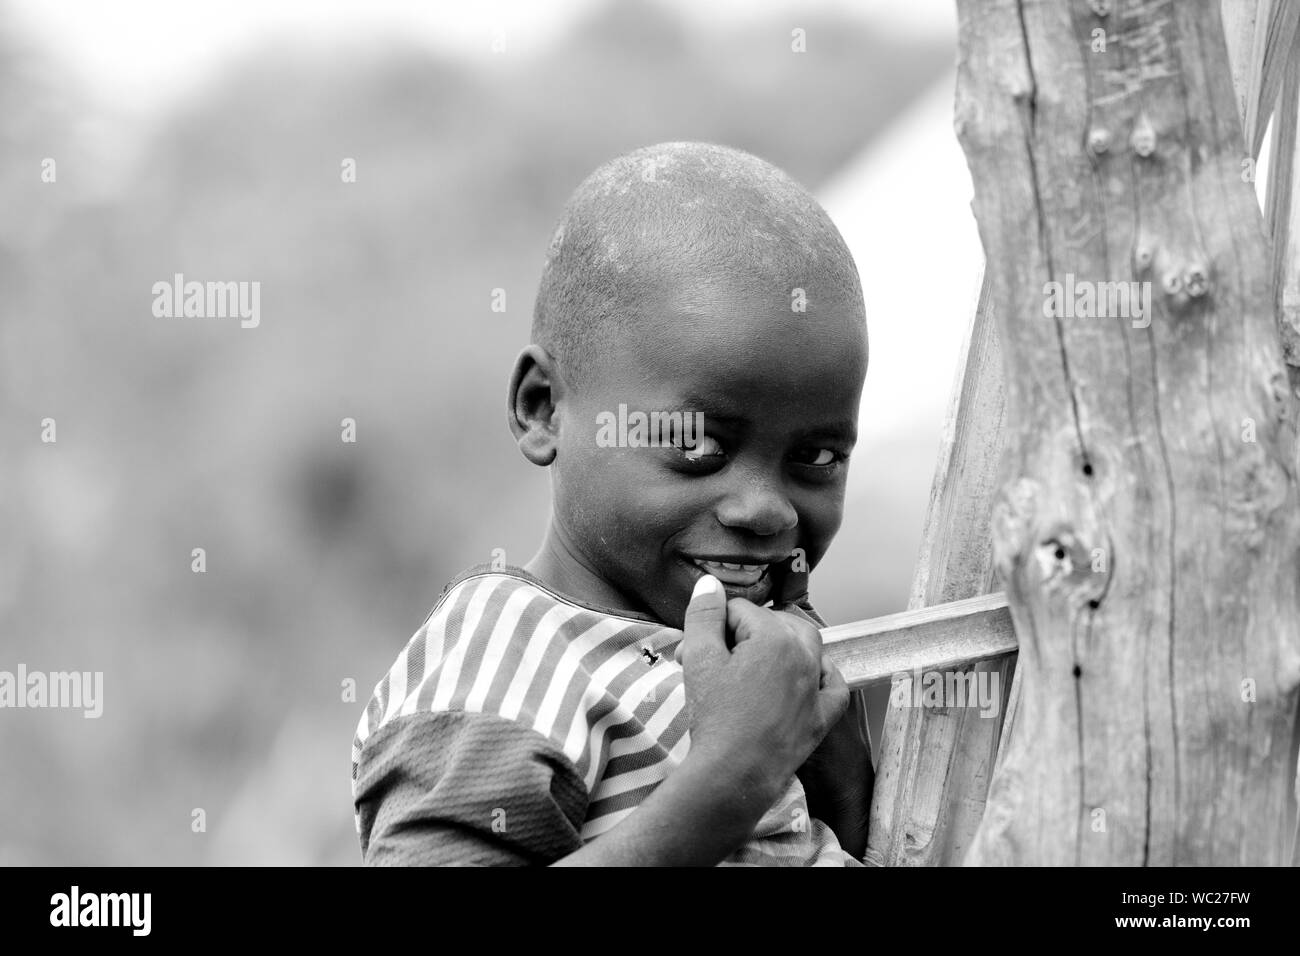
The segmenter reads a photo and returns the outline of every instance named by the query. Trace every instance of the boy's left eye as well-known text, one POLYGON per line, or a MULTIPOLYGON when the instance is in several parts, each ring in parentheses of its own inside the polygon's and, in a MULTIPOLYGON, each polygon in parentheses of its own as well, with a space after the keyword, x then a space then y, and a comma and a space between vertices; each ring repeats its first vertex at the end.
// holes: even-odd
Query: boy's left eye
POLYGON ((829 448, 812 448, 801 451, 794 456, 800 464, 823 467, 829 466, 838 462, 842 456, 834 450, 829 448))

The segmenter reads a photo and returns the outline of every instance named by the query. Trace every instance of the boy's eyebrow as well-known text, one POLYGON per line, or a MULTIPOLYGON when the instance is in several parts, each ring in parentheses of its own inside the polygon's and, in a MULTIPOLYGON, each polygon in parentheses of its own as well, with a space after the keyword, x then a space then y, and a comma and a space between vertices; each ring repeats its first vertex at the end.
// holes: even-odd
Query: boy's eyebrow
POLYGON ((845 419, 819 425, 797 432, 796 437, 800 439, 823 437, 841 438, 855 443, 857 436, 856 424, 851 420, 845 419))
POLYGON ((706 420, 733 426, 741 426, 749 424, 749 417, 742 413, 728 414, 717 410, 716 398, 708 398, 696 393, 690 393, 683 396, 680 405, 681 410, 688 412, 703 412, 706 420))

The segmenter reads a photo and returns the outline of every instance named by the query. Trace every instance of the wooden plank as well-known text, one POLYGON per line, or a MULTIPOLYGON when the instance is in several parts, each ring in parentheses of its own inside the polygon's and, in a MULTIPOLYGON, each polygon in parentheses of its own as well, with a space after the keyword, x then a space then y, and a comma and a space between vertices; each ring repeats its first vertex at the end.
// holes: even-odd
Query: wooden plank
POLYGON ((1247 113, 1244 124, 1244 134, 1253 156, 1258 157, 1267 126, 1283 82, 1287 61, 1292 57, 1300 27, 1300 4, 1293 0, 1261 0, 1259 15, 1256 25, 1256 39, 1253 57, 1256 69, 1252 79, 1252 94, 1247 97, 1247 113))
POLYGON ((1274 124, 1270 151, 1269 178, 1266 196, 1266 226, 1273 241, 1272 272, 1275 304, 1279 317, 1279 330, 1290 374, 1293 394, 1300 390, 1300 202, 1295 198, 1300 192, 1300 163, 1297 159, 1297 129, 1300 125, 1300 53, 1293 53, 1287 68, 1274 124))
MULTIPOLYGON (((1297 131, 1300 127, 1300 52, 1293 51, 1286 72, 1273 124, 1266 203, 1266 225, 1273 242, 1272 271, 1275 307, 1278 311, 1279 329, 1293 396, 1300 396, 1300 199, 1300 158, 1297 154, 1297 131)), ((1297 821, 1292 840, 1291 865, 1300 865, 1300 815, 1295 814, 1300 799, 1300 765, 1294 773, 1296 781, 1291 812, 1297 821)), ((1300 719, 1298 719, 1292 750, 1293 764, 1297 763, 1296 742, 1300 742, 1300 719)))
POLYGON ((1258 98, 1257 68, 1255 55, 1256 27, 1261 3, 1267 0, 1221 0, 1221 16, 1237 100, 1238 114, 1243 120, 1243 130, 1248 140, 1252 139, 1253 131, 1247 128, 1249 108, 1247 102, 1258 98))
POLYGON ((1016 723, 1035 733, 1012 733, 993 778, 986 810, 967 863, 1063 865, 1279 864, 1287 861, 1289 757, 1300 685, 1300 503, 1295 474, 1296 430, 1272 305, 1268 250, 1253 186, 1240 180, 1242 139, 1217 5, 1201 0, 1149 0, 1113 8, 1106 4, 1032 4, 1006 0, 958 0, 960 43, 957 127, 975 181, 975 207, 995 296, 1007 381, 1007 478, 993 516, 994 556, 1020 637, 1021 692, 1016 723), (1123 307, 1101 283, 1138 282, 1138 306, 1123 307), (1104 56, 1092 52, 1088 38, 1102 21, 1112 39, 1104 56))
MULTIPOLYGON (((1300 53, 1293 38, 1285 65, 1278 102, 1273 117, 1264 224, 1273 242, 1272 275, 1279 333, 1293 398, 1300 397, 1300 203, 1293 198, 1300 190, 1300 164, 1297 160, 1297 128, 1300 124, 1300 53)), ((1248 103, 1263 100, 1262 64, 1256 61, 1267 48, 1268 43, 1256 44, 1256 22, 1261 0, 1223 0, 1223 20, 1246 142, 1254 143, 1254 136, 1263 134, 1256 116, 1248 116, 1248 103)), ((1296 767, 1295 788, 1289 813, 1297 820, 1290 853, 1291 865, 1300 867, 1300 818, 1295 811, 1300 799, 1300 767, 1296 767)), ((1292 762, 1296 763, 1296 743, 1300 741, 1300 724, 1298 720, 1292 746, 1292 762)))
POLYGON ((968 666, 975 662, 1004 655, 1016 649, 1016 637, 1012 628, 1005 594, 1000 592, 974 598, 822 629, 823 642, 829 657, 837 666, 852 689, 858 689, 916 671, 944 671, 968 666))
MULTIPOLYGON (((934 709, 900 706, 912 698, 911 677, 904 676, 891 694, 891 704, 886 713, 874 792, 866 863, 877 865, 952 865, 960 862, 981 818, 1001 723, 969 708, 934 709)), ((1005 401, 999 344, 992 314, 991 291, 986 276, 959 362, 941 445, 909 605, 913 609, 986 594, 994 585, 989 522, 1001 451, 1005 401)), ((1013 656, 977 664, 973 670, 996 672, 1001 689, 1012 686, 1013 656)))
POLYGON ((915 608, 984 594, 992 589, 994 574, 988 525, 1001 451, 1006 399, 1003 381, 1001 350, 992 309, 992 291, 986 276, 981 282, 979 296, 957 366, 938 457, 908 607, 915 608))
POLYGON ((1258 158, 1266 131, 1283 83, 1286 65, 1294 50, 1300 28, 1300 5, 1294 0, 1221 0, 1222 23, 1231 67, 1239 114, 1242 118, 1244 141, 1252 158, 1258 158))
MULTIPOLYGON (((1273 118, 1265 209, 1265 226, 1273 243, 1272 274, 1275 309, 1292 398, 1300 397, 1300 203, 1293 198, 1300 192, 1300 164, 1297 160, 1297 129, 1300 124, 1300 37, 1293 37, 1288 51, 1274 61, 1283 68, 1281 88, 1273 118)), ((1265 111, 1261 108, 1251 117, 1247 104, 1264 100, 1261 57, 1266 53, 1269 43, 1256 43, 1257 14, 1265 0, 1223 0, 1223 21, 1246 141, 1253 144, 1255 135, 1264 135, 1257 117, 1265 111)), ((1300 867, 1300 818, 1295 811, 1300 800, 1300 767, 1296 767, 1293 799, 1288 813, 1297 820, 1290 853, 1291 865, 1300 867)), ((1300 723, 1298 719, 1292 746, 1292 762, 1297 763, 1296 745, 1300 740, 1300 723)), ((1300 31, 1300 24, 1293 24, 1291 29, 1300 31)))

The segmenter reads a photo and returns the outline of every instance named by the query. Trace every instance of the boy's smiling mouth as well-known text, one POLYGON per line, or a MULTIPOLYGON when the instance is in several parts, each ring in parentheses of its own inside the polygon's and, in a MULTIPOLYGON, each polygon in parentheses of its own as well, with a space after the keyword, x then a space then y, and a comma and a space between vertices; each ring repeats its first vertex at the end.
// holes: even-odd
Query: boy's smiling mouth
POLYGON ((751 564, 736 562, 727 562, 692 557, 692 562, 709 574, 717 578, 725 585, 734 585, 740 587, 748 587, 757 583, 767 571, 768 564, 751 564))
POLYGON ((722 584, 728 599, 744 598, 762 606, 770 597, 774 589, 772 570, 784 557, 764 561, 754 556, 726 555, 706 558, 692 555, 683 555, 686 562, 698 575, 709 574, 717 578, 722 584))

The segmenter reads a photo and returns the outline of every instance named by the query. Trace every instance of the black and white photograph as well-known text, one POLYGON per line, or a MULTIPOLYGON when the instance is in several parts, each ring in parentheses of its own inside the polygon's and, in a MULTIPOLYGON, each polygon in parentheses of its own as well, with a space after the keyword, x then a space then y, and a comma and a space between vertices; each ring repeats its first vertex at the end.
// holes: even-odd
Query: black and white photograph
POLYGON ((1085 908, 1098 927, 1194 929, 1230 947, 1253 922, 1244 868, 1297 866, 1297 751, 1300 739, 1300 1, 1279 0, 0 0, 0 840, 0 869, 61 869, 36 923, 146 937, 166 910, 146 892, 114 892, 113 871, 401 867, 1002 867, 1087 871, 1179 868, 1171 877, 1106 883, 1085 908))

